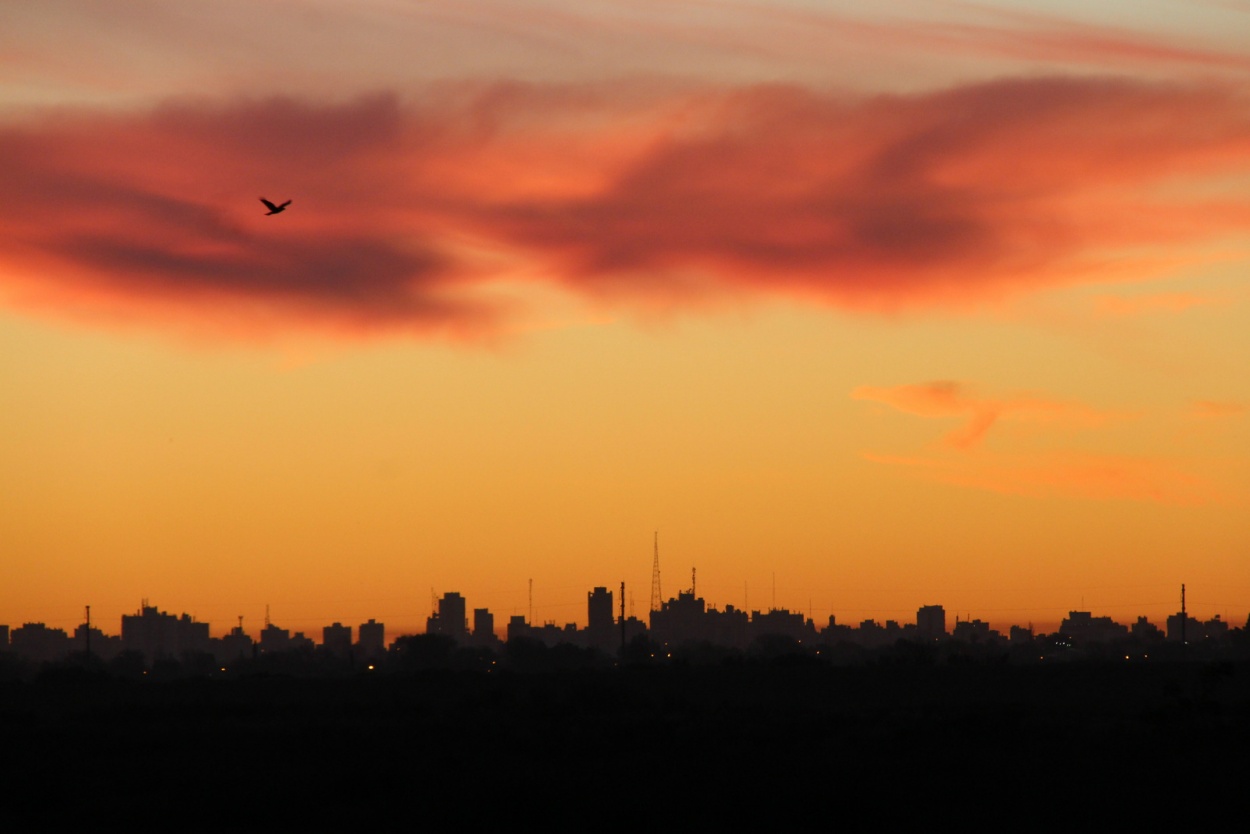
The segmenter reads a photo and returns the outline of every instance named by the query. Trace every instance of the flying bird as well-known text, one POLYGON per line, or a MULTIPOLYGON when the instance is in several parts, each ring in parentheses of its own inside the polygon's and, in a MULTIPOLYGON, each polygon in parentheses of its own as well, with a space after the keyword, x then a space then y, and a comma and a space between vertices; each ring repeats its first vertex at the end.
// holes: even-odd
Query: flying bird
POLYGON ((291 203, 290 199, 280 204, 276 205, 272 202, 262 197, 259 200, 270 210, 266 213, 266 216, 279 213, 285 210, 287 206, 291 203))

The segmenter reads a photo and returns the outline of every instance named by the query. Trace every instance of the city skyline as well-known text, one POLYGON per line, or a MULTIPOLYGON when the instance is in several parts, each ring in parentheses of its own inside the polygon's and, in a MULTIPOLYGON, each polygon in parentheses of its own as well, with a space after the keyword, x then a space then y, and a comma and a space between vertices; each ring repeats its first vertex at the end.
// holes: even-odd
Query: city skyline
MULTIPOLYGON (((483 614, 490 634, 499 639, 507 639, 510 623, 520 622, 531 628, 591 630, 595 601, 589 597, 604 595, 608 601, 605 609, 600 598, 600 619, 611 614, 613 631, 619 626, 621 617, 650 631, 654 614, 693 600, 713 612, 735 612, 753 621, 774 613, 802 619, 819 632, 835 620, 839 627, 857 629, 863 625, 918 628, 923 632, 935 628, 932 621, 924 625, 926 612, 937 612, 942 619, 941 634, 952 634, 951 623, 974 623, 1004 635, 1017 628, 1041 635, 1060 632, 1062 624, 1078 613, 1128 626, 1135 620, 1160 627, 1184 609, 1189 619, 1198 623, 1216 621, 1238 628, 1240 621, 1228 616, 1228 611, 1211 613, 1212 603, 1196 603, 1180 585, 1178 597, 1162 615, 1140 611, 1112 615, 1096 606, 1070 606, 1053 622, 1018 621, 1008 618, 992 618, 972 612, 950 610, 933 596, 908 612, 894 611, 892 616, 866 615, 862 610, 848 609, 840 616, 833 611, 826 616, 815 616, 809 611, 771 603, 762 606, 707 599, 692 586, 663 595, 657 610, 632 608, 626 585, 627 595, 623 611, 616 587, 600 586, 588 589, 577 616, 547 617, 538 606, 502 612, 470 604, 472 599, 456 590, 432 594, 427 615, 420 617, 421 627, 394 625, 396 619, 368 617, 368 623, 390 624, 386 632, 393 637, 440 632, 461 640, 480 631, 483 614), (447 601, 454 600, 451 611, 460 613, 446 620, 447 601)), ((312 643, 321 643, 317 636, 326 628, 353 630, 350 619, 291 622, 279 616, 271 617, 270 607, 265 605, 260 627, 241 614, 223 624, 184 610, 178 616, 205 626, 204 636, 216 639, 231 635, 245 635, 258 641, 266 628, 282 628, 303 638, 306 630, 312 643)), ((30 624, 71 632, 84 626, 93 607, 85 605, 77 620, 6 622, 0 611, 0 628, 11 629, 30 624)), ((164 617, 168 612, 144 597, 137 608, 119 615, 123 628, 109 633, 97 609, 90 622, 92 629, 107 635, 121 635, 126 620, 149 610, 164 617)), ((1158 602, 1147 607, 1162 609, 1166 604, 1158 602)), ((407 624, 411 618, 400 617, 398 622, 407 624)))
POLYGON ((294 629, 375 618, 418 631, 432 596, 453 588, 500 619, 530 610, 562 623, 581 616, 584 589, 625 582, 640 617, 648 605, 653 532, 658 530, 665 592, 690 585, 718 604, 809 612, 814 619, 902 618, 925 603, 994 623, 1057 624, 1066 611, 1086 608, 1119 618, 1170 613, 1185 582, 1195 614, 1243 623, 1250 610, 1250 71, 1250 8, 1241 2, 993 0, 978 4, 906 0, 878 10, 845 0, 707 3, 703 0, 359 1, 105 3, 61 0, 6 7, 0 101, 0 613, 7 620, 72 624, 86 605, 112 622, 146 598, 219 624, 261 623, 265 606, 294 629))

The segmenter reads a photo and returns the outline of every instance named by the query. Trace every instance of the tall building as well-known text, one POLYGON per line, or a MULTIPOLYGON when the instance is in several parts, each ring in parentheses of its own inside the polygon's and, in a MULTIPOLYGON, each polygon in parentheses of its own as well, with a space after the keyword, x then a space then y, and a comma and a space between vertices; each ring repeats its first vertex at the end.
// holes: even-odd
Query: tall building
POLYGON ((323 647, 333 656, 346 658, 351 656, 352 646, 352 630, 350 626, 345 626, 340 623, 336 622, 331 625, 323 627, 323 647))
POLYGON ((698 643, 708 640, 705 618, 706 604, 704 599, 696 597, 693 591, 681 591, 676 598, 661 603, 659 609, 650 612, 650 633, 653 640, 665 646, 674 646, 686 643, 698 643))
POLYGON ((98 628, 82 623, 76 627, 71 639, 71 644, 73 651, 89 652, 93 656, 105 661, 113 660, 122 650, 121 637, 114 635, 106 635, 98 628))
POLYGON ((752 639, 765 636, 788 637, 798 642, 814 639, 816 635, 813 622, 805 620, 801 612, 792 612, 784 608, 770 608, 767 612, 753 611, 750 620, 749 633, 752 639))
POLYGON ((916 621, 918 638, 923 642, 932 642, 943 638, 947 635, 946 624, 946 618, 944 607, 940 605, 927 605, 918 608, 916 621))
POLYGON ((259 649, 262 654, 270 654, 288 651, 291 647, 291 638, 289 630, 283 629, 271 623, 267 623, 260 633, 259 649))
POLYGON ((458 592, 447 592, 438 602, 438 612, 427 619, 427 633, 434 633, 446 635, 461 643, 465 642, 468 636, 468 627, 466 615, 466 601, 458 592))
POLYGON ((1183 612, 1179 612, 1168 617, 1166 621, 1166 637, 1167 641, 1189 643, 1202 641, 1205 637, 1205 631, 1201 623, 1191 616, 1183 612))
POLYGON ((358 631, 358 640, 357 644, 361 658, 374 659, 382 657, 385 653, 385 627, 383 623, 378 623, 371 617, 367 623, 360 624, 358 631))
POLYGON ((484 608, 474 609, 473 631, 472 635, 475 643, 481 645, 490 645, 495 641, 494 624, 494 616, 488 609, 484 608))
POLYGON ((1108 642, 1127 637, 1129 632, 1128 627, 1115 622, 1109 617, 1093 617, 1091 612, 1070 611, 1068 615, 1060 624, 1060 632, 1079 644, 1108 642))
POLYGON ((993 643, 1001 640, 1001 634, 995 630, 991 629, 989 623, 978 619, 957 621, 952 636, 954 640, 970 643, 993 643))
POLYGON ((51 628, 42 623, 26 623, 11 632, 11 648, 14 653, 29 660, 37 662, 52 662, 61 660, 73 650, 68 633, 61 629, 51 628))
POLYGON ((228 664, 247 658, 254 654, 255 644, 251 638, 244 630, 241 623, 216 641, 214 655, 219 663, 228 664))
POLYGON ((140 652, 148 664, 158 659, 166 658, 178 660, 190 654, 209 653, 211 649, 208 623, 197 622, 185 613, 178 617, 158 610, 144 601, 136 615, 122 615, 121 636, 124 650, 140 652))
POLYGON ((620 637, 615 626, 613 606, 613 594, 604 587, 596 587, 588 595, 588 615, 587 640, 589 646, 610 652, 620 641, 620 637))
POLYGON ((510 641, 531 636, 532 629, 523 615, 512 615, 509 621, 506 632, 506 639, 510 641))

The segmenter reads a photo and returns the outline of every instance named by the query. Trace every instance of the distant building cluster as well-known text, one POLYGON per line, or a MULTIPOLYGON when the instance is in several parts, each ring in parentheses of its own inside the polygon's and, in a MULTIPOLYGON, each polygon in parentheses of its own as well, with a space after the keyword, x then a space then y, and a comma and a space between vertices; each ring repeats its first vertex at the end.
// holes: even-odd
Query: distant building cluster
MULTIPOLYGON (((660 603, 645 622, 616 609, 613 592, 598 586, 587 594, 587 625, 546 623, 541 626, 515 615, 506 624, 505 641, 530 641, 547 647, 570 646, 614 655, 640 640, 660 653, 697 645, 744 651, 768 641, 773 645, 852 647, 875 651, 902 644, 918 646, 1029 647, 1052 653, 1131 643, 1136 646, 1201 644, 1214 645, 1230 639, 1230 627, 1218 616, 1203 622, 1181 612, 1167 618, 1164 630, 1140 616, 1131 626, 1081 611, 1071 611, 1053 635, 1035 635, 1032 629, 1013 625, 1005 636, 980 619, 956 619, 951 627, 942 605, 920 606, 913 622, 863 620, 855 626, 838 623, 833 615, 820 629, 809 617, 782 608, 748 611, 728 605, 722 610, 710 606, 691 589, 660 603)), ((383 660, 394 645, 387 643, 385 625, 372 619, 353 627, 336 622, 322 628, 320 644, 301 632, 292 633, 267 621, 255 640, 240 623, 220 638, 210 637, 210 624, 159 610, 145 601, 136 613, 121 617, 121 635, 108 635, 86 622, 77 627, 72 635, 41 623, 27 623, 15 628, 0 624, 0 650, 34 663, 55 662, 80 653, 108 662, 127 656, 149 667, 164 660, 181 661, 190 658, 224 668, 241 660, 295 653, 312 654, 350 664, 370 664, 383 660)), ((427 621, 426 634, 439 635, 459 647, 495 650, 501 647, 493 613, 484 608, 473 609, 471 624, 464 596, 450 591, 436 601, 436 609, 427 621)))

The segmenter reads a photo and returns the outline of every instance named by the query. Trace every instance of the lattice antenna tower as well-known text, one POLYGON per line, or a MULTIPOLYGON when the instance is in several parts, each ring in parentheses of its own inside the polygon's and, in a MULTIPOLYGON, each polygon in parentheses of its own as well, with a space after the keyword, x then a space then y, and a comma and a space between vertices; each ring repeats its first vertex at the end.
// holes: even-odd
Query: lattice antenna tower
POLYGON ((660 610, 662 598, 659 561, 658 546, 658 532, 656 530, 654 540, 653 572, 652 579, 650 611, 656 611, 660 610))

